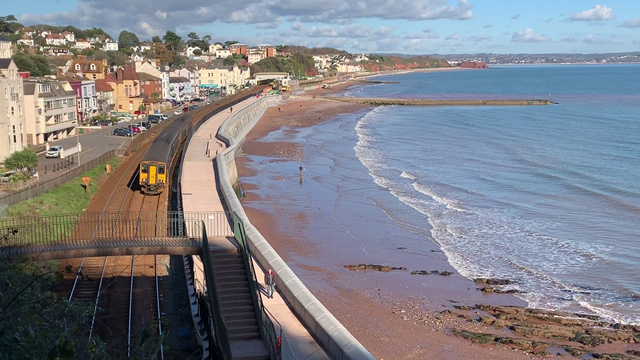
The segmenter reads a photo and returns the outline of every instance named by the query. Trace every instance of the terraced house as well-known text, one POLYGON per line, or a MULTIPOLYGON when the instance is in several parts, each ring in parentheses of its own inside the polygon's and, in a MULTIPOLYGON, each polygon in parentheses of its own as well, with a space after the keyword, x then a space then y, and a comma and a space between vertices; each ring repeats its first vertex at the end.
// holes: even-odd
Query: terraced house
POLYGON ((15 152, 23 150, 26 144, 25 133, 24 96, 23 98, 23 80, 18 74, 18 68, 11 58, 0 58, 0 162, 15 152))
POLYGON ((76 95, 74 91, 65 89, 65 84, 55 80, 45 80, 31 79, 24 82, 24 89, 26 124, 26 140, 28 145, 38 145, 46 142, 71 136, 75 136, 77 123, 76 106, 76 95))

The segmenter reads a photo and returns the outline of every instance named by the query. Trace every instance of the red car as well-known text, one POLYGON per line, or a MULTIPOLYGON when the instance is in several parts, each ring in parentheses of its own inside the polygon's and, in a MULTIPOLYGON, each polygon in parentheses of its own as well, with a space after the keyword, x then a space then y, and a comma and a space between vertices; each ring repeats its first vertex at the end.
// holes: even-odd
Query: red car
POLYGON ((190 110, 189 107, 184 107, 182 110, 182 112, 188 112, 190 110))
POLYGON ((140 128, 135 126, 129 125, 128 127, 132 132, 136 134, 141 132, 141 129, 140 128))

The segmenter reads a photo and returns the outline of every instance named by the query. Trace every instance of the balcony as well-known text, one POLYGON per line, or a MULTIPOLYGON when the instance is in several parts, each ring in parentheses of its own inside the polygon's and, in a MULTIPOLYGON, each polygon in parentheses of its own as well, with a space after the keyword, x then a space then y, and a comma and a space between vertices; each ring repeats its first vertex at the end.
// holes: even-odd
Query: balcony
POLYGON ((58 131, 66 129, 73 128, 77 126, 77 121, 75 120, 70 120, 72 121, 68 121, 56 123, 49 124, 48 122, 45 126, 45 132, 51 132, 58 131))

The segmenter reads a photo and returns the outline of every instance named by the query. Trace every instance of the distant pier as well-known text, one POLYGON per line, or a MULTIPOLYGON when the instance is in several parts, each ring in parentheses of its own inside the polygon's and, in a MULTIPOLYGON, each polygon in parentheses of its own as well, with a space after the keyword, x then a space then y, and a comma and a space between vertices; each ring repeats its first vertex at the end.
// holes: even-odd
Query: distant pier
POLYGON ((456 99, 449 100, 433 99, 407 99, 385 98, 366 98, 344 97, 321 97, 327 100, 356 103, 374 106, 397 105, 426 106, 518 106, 541 105, 551 105, 556 104, 554 101, 538 99, 533 100, 511 99, 513 100, 506 99, 500 100, 496 99, 492 100, 456 99))

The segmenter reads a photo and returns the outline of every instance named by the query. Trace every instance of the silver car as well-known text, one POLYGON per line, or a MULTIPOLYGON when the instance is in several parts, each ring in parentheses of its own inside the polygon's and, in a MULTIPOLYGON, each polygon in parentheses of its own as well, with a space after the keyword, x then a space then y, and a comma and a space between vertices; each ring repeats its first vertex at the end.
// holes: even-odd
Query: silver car
POLYGON ((60 157, 63 150, 63 147, 61 146, 50 146, 48 150, 46 151, 45 156, 47 158, 58 158, 60 157))

